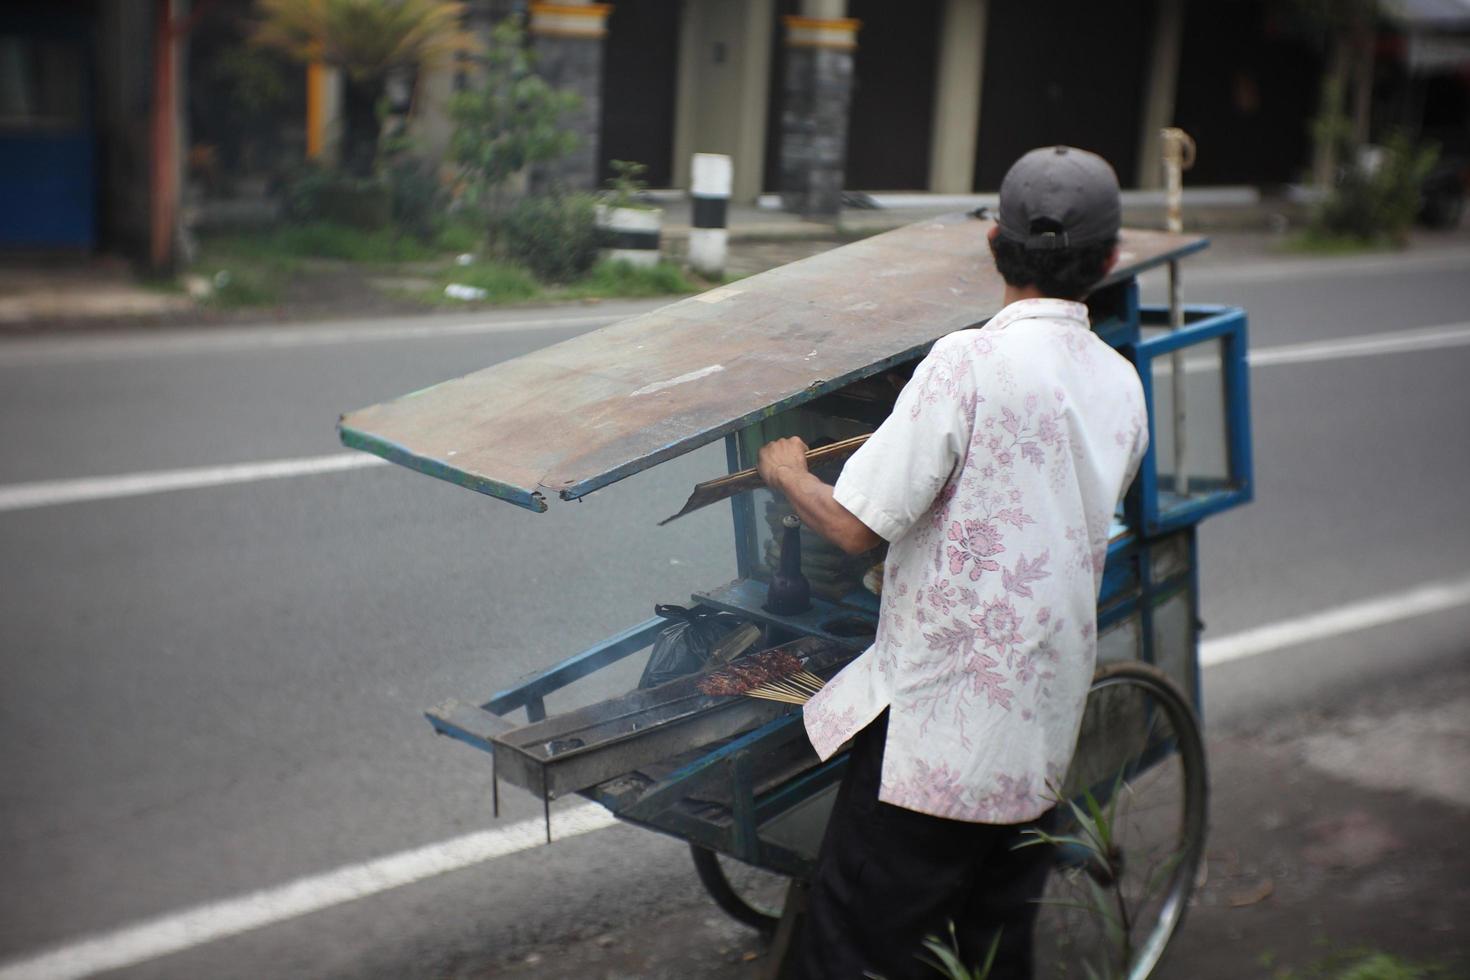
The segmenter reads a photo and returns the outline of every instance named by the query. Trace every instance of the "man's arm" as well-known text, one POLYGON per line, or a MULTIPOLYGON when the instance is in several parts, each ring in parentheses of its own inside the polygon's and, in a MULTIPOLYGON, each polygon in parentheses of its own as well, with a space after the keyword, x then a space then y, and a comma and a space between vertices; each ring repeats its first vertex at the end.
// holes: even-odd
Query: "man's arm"
POLYGON ((774 441, 763 446, 758 457, 758 471, 768 487, 784 494, 801 520, 816 533, 851 555, 861 554, 881 544, 883 539, 843 506, 835 500, 832 487, 811 473, 806 462, 807 445, 799 438, 792 437, 774 441))

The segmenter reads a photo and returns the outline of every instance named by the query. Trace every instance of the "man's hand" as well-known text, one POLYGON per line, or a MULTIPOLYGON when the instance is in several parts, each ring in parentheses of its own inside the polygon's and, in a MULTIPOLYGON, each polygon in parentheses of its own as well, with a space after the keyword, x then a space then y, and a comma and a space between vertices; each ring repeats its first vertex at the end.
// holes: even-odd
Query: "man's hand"
POLYGON ((835 500, 832 487, 810 473, 806 458, 807 446, 801 438, 791 437, 777 440, 761 447, 756 467, 767 488, 783 494, 806 526, 847 553, 855 556, 883 543, 881 538, 835 500))
POLYGON ((757 464, 758 473, 766 486, 778 490, 784 490, 783 481, 806 474, 808 470, 806 455, 808 447, 800 437, 788 437, 768 443, 760 449, 757 464))

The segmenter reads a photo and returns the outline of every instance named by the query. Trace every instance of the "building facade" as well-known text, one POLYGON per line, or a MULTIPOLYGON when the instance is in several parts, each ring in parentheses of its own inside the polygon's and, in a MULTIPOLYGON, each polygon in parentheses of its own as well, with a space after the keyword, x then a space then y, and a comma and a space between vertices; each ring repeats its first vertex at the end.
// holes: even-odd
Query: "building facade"
POLYGON ((596 113, 580 123, 588 143, 566 176, 578 187, 608 176, 614 158, 646 163, 653 186, 687 188, 690 159, 695 152, 725 153, 734 161, 734 198, 749 203, 764 193, 779 195, 790 210, 831 214, 844 190, 966 193, 995 190, 1008 164, 1029 147, 1062 141, 1091 148, 1113 161, 1125 186, 1160 186, 1158 130, 1180 124, 1195 134, 1210 183, 1273 183, 1296 179, 1309 158, 1308 134, 1322 58, 1311 40, 1284 29, 1270 0, 1119 0, 1113 3, 1063 0, 1037 5, 1004 0, 620 0, 609 4, 566 1, 526 6, 531 33, 554 82, 579 92, 596 113))

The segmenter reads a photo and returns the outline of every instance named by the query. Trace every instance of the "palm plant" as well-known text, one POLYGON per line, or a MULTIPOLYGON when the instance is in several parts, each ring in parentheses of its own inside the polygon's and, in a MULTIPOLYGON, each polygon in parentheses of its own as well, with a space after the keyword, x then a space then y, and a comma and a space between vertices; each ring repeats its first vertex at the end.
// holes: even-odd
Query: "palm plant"
POLYGON ((457 54, 475 51, 479 46, 473 34, 461 28, 465 5, 457 0, 257 0, 262 17, 253 33, 255 42, 281 51, 302 63, 319 61, 340 69, 343 75, 342 166, 355 176, 369 176, 376 159, 381 126, 378 110, 391 72, 429 68, 457 54))

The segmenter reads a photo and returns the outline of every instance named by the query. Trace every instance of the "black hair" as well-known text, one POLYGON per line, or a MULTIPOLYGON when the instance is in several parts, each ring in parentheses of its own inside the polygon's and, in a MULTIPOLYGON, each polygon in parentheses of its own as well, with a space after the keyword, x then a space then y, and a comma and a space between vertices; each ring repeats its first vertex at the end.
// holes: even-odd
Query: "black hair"
MULTIPOLYGON (((1077 301, 1082 300, 1103 277, 1107 261, 1118 243, 1116 237, 1092 244, 1053 250, 1029 250, 1022 244, 998 235, 990 242, 997 269, 1007 284, 1016 288, 1035 286, 1044 296, 1077 301)), ((1032 234, 1062 230, 1053 222, 1041 219, 1033 223, 1032 234)))

